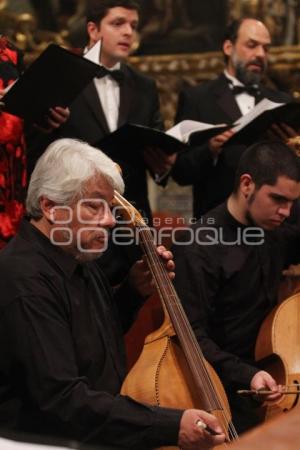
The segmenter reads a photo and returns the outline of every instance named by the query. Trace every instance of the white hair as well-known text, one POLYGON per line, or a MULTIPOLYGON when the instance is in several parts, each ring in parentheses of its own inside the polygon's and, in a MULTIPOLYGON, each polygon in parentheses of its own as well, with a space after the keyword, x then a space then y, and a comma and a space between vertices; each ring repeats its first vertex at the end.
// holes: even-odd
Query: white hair
POLYGON ((86 184, 92 177, 99 176, 103 178, 116 190, 122 194, 124 190, 124 183, 121 175, 115 163, 99 149, 95 148, 84 142, 73 139, 60 139, 55 141, 50 145, 39 159, 33 172, 29 184, 26 202, 27 211, 30 216, 34 218, 38 218, 42 217, 42 212, 40 206, 40 198, 44 196, 58 204, 65 205, 69 205, 78 197, 83 195, 83 191, 86 184))

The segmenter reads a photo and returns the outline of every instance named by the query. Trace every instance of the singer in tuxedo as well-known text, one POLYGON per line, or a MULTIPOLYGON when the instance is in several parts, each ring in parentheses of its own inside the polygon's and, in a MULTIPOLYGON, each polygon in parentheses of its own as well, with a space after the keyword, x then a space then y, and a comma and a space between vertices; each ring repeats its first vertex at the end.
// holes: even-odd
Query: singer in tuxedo
MULTIPOLYGON (((100 78, 95 78, 76 99, 70 107, 70 118, 58 132, 52 136, 52 140, 58 137, 68 137, 80 139, 101 148, 101 139, 124 124, 129 122, 159 129, 163 129, 163 124, 159 109, 159 101, 158 92, 154 81, 140 73, 125 62, 130 52, 135 39, 139 18, 139 6, 134 0, 93 0, 89 2, 86 14, 88 41, 87 49, 92 48, 101 38, 100 62, 99 55, 94 55, 93 62, 101 64, 103 70, 100 78)), ((126 185, 126 197, 135 204, 145 217, 151 217, 148 195, 146 172, 147 168, 158 183, 170 167, 167 157, 161 152, 157 155, 156 149, 143 149, 139 152, 132 152, 130 148, 120 148, 118 162, 121 167, 126 185)), ((40 151, 32 153, 31 169, 33 167, 40 151)), ((105 150, 110 157, 109 151, 105 150)))
MULTIPOLYGON (((95 78, 76 99, 70 107, 70 117, 64 126, 51 136, 51 140, 61 137, 77 138, 101 149, 101 139, 109 134, 127 122, 143 125, 152 128, 163 129, 163 124, 159 109, 159 103, 158 92, 154 81, 135 70, 125 62, 131 50, 134 41, 139 19, 139 6, 134 0, 91 0, 86 11, 88 42, 87 50, 92 48, 101 39, 100 62, 99 53, 91 51, 87 57, 96 63, 100 63, 102 68, 99 78, 95 78)), ((144 217, 151 219, 151 212, 148 198, 147 179, 146 172, 147 168, 158 183, 163 183, 171 166, 167 156, 161 150, 152 148, 142 149, 138 152, 124 146, 119 151, 119 156, 117 160, 114 153, 113 158, 121 167, 126 188, 125 193, 126 198, 141 212, 144 217)), ((113 285, 117 284, 123 279, 132 263, 138 256, 136 247, 111 245, 109 249, 101 259, 101 265, 113 285)), ((29 152, 30 168, 32 169, 38 156, 46 148, 42 146, 35 151, 29 152)), ((107 155, 111 157, 110 152, 106 150, 107 155)))
MULTIPOLYGON (((267 69, 268 54, 271 43, 270 33, 262 22, 254 19, 244 18, 233 22, 226 31, 223 43, 223 50, 225 61, 225 70, 216 80, 206 82, 198 86, 187 88, 180 93, 176 118, 177 122, 187 119, 216 124, 226 123, 230 124, 251 110, 259 100, 266 98, 275 102, 285 102, 291 100, 291 95, 265 87, 261 81, 267 69)), ((233 135, 232 130, 227 131, 211 139, 202 146, 194 147, 178 156, 172 171, 173 178, 180 184, 184 185, 191 184, 193 189, 194 216, 198 218, 209 210, 223 202, 232 191, 235 172, 240 156, 247 146, 258 140, 260 136, 253 136, 253 140, 244 145, 232 145, 229 140, 233 135)), ((284 139, 297 133, 285 124, 273 126, 273 133, 284 139)))

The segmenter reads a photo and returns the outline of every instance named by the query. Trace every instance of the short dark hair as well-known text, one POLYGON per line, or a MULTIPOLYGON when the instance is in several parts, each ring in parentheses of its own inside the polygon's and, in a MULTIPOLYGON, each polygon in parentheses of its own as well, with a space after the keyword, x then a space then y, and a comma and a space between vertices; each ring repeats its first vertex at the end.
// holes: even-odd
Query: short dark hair
POLYGON ((134 0, 88 0, 86 8, 86 22, 93 22, 98 24, 107 14, 109 9, 116 7, 122 7, 127 9, 136 10, 139 14, 140 10, 139 4, 134 0))
POLYGON ((243 22, 248 19, 254 19, 251 17, 246 17, 242 18, 236 19, 229 23, 225 30, 223 38, 223 44, 226 40, 230 40, 233 43, 235 43, 237 39, 239 30, 243 22))
MULTIPOLYGON (((257 18, 249 16, 245 17, 243 17, 232 21, 228 24, 225 30, 223 37, 222 44, 224 44, 224 42, 228 40, 232 42, 233 44, 236 42, 240 28, 244 21, 249 19, 258 20, 257 18)), ((224 59, 226 64, 228 61, 228 56, 224 54, 224 59)))
POLYGON ((290 147, 280 141, 263 141, 254 144, 245 151, 241 157, 236 171, 234 187, 234 194, 238 191, 240 183, 240 177, 246 173, 250 175, 257 189, 258 189, 264 185, 275 185, 279 176, 283 176, 300 183, 300 159, 290 147))

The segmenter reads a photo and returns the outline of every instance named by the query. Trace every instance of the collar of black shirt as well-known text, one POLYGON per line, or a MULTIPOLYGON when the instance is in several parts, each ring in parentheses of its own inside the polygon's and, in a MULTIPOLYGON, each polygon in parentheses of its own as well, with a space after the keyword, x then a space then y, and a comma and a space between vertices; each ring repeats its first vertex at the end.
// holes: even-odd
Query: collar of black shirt
POLYGON ((23 218, 19 231, 19 235, 24 239, 28 241, 34 246, 41 249, 44 255, 48 258, 63 272, 66 277, 71 278, 74 272, 79 264, 74 257, 70 255, 57 245, 51 243, 48 237, 42 233, 33 225, 27 220, 23 218))

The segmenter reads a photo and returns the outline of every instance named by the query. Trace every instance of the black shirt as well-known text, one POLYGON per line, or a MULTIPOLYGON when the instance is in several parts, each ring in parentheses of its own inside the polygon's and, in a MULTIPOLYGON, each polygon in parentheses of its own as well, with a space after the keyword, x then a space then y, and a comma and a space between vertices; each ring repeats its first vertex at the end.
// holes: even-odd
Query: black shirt
POLYGON ((217 370, 223 382, 229 385, 249 385, 252 378, 259 369, 255 366, 254 357, 255 344, 259 329, 268 312, 276 305, 279 282, 288 252, 288 244, 298 237, 298 230, 286 223, 275 231, 265 232, 257 226, 252 230, 238 222, 230 215, 224 203, 208 213, 192 227, 192 231, 181 237, 181 244, 177 244, 173 249, 176 266, 175 286, 206 358, 217 370), (191 244, 184 245, 184 241, 191 244))
POLYGON ((139 305, 136 294, 124 297, 121 291, 114 296, 105 278, 95 263, 81 265, 72 257, 54 245, 30 223, 24 221, 18 235, 0 253, 0 293, 0 427, 17 431, 56 436, 98 444, 132 449, 157 447, 177 443, 181 411, 146 406, 118 394, 125 374, 125 356, 122 334, 129 326, 139 305))

